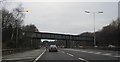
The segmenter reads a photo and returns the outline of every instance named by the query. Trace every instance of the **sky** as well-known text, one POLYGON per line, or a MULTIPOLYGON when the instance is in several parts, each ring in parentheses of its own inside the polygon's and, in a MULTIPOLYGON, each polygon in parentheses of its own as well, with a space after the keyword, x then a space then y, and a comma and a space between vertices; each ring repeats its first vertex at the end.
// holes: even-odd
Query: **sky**
MULTIPOLYGON (((12 2, 10 1, 17 2, 116 2, 120 1, 120 0, 6 0, 8 1, 12 2)), ((0 1, 1 1, 2 0, 0 0, 0 1)))
MULTIPOLYGON (((111 23, 113 21, 111 20, 116 20, 118 16, 118 2, 116 2, 120 0, 111 0, 107 1, 101 0, 94 1, 96 0, 91 0, 91 2, 87 0, 84 0, 84 2, 79 0, 80 1, 81 2, 75 2, 78 1, 78 0, 74 0, 74 3, 73 0, 69 0, 65 0, 65 2, 62 0, 49 0, 50 1, 48 2, 44 2, 41 0, 37 1, 39 0, 17 0, 17 2, 10 2, 6 4, 6 7, 10 9, 18 6, 18 4, 22 3, 22 5, 24 8, 24 9, 29 11, 30 12, 26 13, 25 12, 26 16, 24 20, 24 23, 25 25, 30 24, 34 24, 38 28, 40 32, 48 32, 55 33, 72 34, 79 34, 85 32, 93 32, 94 25, 93 20, 93 14, 87 14, 83 11, 87 10, 91 12, 96 12, 103 11, 103 14, 100 14, 96 13, 95 16, 95 23, 96 31, 101 30, 103 26, 105 26, 111 23), (59 2, 60 1, 62 2, 59 2)), ((48 1, 48 0, 44 0, 44 1, 48 1)))

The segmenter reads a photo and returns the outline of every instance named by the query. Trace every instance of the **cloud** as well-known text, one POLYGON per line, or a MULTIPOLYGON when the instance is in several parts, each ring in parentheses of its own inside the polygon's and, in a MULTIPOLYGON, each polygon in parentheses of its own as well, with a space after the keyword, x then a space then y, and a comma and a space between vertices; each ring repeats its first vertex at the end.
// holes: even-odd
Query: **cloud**
POLYGON ((104 11, 104 14, 96 14, 96 30, 98 30, 102 28, 104 26, 108 24, 113 20, 117 18, 118 14, 118 5, 117 7, 118 3, 116 2, 40 2, 36 3, 38 2, 31 2, 27 3, 29 2, 25 2, 24 1, 23 6, 25 9, 29 9, 32 10, 28 13, 26 13, 26 17, 24 23, 27 24, 35 24, 39 30, 39 31, 54 32, 64 33, 79 34, 83 32, 88 31, 93 32, 93 14, 85 14, 84 10, 95 11, 104 11))

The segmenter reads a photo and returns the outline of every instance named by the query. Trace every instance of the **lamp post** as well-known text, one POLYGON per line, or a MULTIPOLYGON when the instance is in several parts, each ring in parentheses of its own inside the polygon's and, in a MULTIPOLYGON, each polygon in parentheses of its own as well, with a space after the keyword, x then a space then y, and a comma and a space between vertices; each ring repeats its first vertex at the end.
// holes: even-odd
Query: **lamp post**
POLYGON ((102 11, 95 12, 85 11, 85 13, 92 13, 93 15, 94 27, 94 47, 97 47, 96 43, 96 39, 95 28, 95 14, 102 14, 104 12, 102 11))
MULTIPOLYGON (((17 49, 18 39, 18 22, 16 20, 16 47, 17 49)), ((27 11, 17 11, 20 12, 29 12, 27 11)), ((17 16, 20 14, 18 12, 17 16)), ((15 18, 17 19, 18 17, 15 18)))

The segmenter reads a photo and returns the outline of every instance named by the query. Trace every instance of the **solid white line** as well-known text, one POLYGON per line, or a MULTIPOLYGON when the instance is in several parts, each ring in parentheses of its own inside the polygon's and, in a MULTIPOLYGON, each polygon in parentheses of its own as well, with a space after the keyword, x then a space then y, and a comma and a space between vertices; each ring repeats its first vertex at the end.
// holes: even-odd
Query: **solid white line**
POLYGON ((78 58, 78 59, 86 62, 90 62, 82 58, 78 58))
POLYGON ((46 49, 43 51, 45 52, 41 52, 43 53, 39 55, 33 62, 35 62, 45 53, 46 49))

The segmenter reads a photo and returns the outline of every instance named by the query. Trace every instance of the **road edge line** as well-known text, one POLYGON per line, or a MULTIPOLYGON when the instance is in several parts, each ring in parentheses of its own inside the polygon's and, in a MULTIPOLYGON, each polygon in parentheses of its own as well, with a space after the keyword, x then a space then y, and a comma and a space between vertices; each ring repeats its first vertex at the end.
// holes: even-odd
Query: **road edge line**
POLYGON ((43 54, 41 54, 32 62, 36 62, 46 51, 46 48, 42 53, 43 54))
POLYGON ((86 62, 90 62, 84 59, 79 57, 78 59, 86 62))

